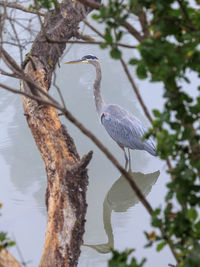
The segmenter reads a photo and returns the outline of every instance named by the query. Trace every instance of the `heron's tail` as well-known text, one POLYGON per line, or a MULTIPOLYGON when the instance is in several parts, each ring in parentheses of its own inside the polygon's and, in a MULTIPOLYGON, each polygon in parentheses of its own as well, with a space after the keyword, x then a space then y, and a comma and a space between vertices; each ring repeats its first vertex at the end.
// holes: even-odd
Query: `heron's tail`
POLYGON ((149 153, 154 156, 156 156, 156 148, 154 144, 152 139, 151 138, 147 139, 144 143, 144 150, 145 150, 149 153))

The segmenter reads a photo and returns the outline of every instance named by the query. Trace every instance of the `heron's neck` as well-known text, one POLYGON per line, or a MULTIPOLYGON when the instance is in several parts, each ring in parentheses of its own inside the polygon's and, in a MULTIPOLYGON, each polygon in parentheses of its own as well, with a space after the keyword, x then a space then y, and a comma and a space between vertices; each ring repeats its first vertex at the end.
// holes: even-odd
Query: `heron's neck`
POLYGON ((93 90, 94 94, 94 98, 97 112, 99 117, 101 116, 102 110, 102 109, 105 104, 102 98, 101 93, 101 88, 100 90, 101 82, 101 67, 99 62, 97 60, 94 65, 96 69, 96 78, 94 82, 94 86, 93 90))

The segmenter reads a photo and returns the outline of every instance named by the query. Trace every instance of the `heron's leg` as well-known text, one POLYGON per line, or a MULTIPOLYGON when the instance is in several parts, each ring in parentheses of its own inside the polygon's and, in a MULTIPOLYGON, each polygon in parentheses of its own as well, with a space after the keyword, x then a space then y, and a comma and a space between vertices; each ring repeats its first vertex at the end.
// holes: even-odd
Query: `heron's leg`
POLYGON ((127 170, 129 160, 126 153, 124 146, 123 148, 125 159, 125 169, 127 170))
POLYGON ((131 170, 131 158, 130 149, 128 147, 128 158, 129 166, 129 170, 131 170))
POLYGON ((128 161, 129 161, 124 147, 118 143, 117 143, 122 150, 124 151, 125 161, 125 169, 127 170, 128 165, 128 161))

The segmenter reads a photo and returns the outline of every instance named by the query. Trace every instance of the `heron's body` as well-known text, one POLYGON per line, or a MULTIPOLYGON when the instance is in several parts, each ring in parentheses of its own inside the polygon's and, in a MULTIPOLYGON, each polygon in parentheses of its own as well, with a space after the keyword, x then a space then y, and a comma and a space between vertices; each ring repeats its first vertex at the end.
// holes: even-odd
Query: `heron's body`
POLYGON ((113 104, 109 104, 104 106, 102 111, 101 120, 102 123, 109 135, 122 147, 126 147, 131 149, 144 150, 155 156, 156 154, 156 150, 153 141, 149 138, 143 141, 143 136, 147 131, 139 119, 138 119, 129 112, 121 107, 113 104))
POLYGON ((88 55, 79 60, 68 62, 69 63, 87 63, 91 64, 95 67, 96 71, 96 78, 94 82, 94 98, 97 112, 100 120, 107 132, 117 143, 124 151, 125 155, 126 162, 127 164, 127 157, 124 148, 142 150, 146 151, 152 155, 156 156, 156 149, 154 144, 151 138, 143 140, 143 136, 147 131, 139 119, 138 119, 125 109, 117 105, 113 104, 105 104, 101 95, 100 87, 101 83, 101 69, 100 64, 98 60, 95 56, 88 55))

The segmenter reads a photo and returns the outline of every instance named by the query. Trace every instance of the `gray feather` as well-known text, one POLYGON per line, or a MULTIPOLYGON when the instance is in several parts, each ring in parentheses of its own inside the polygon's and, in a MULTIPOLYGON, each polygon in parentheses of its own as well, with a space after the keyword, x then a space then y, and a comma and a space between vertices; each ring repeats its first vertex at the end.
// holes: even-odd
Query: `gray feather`
POLYGON ((142 140, 144 135, 147 131, 146 129, 138 119, 126 110, 117 105, 111 104, 103 107, 101 119, 103 125, 108 133, 119 145, 123 147, 127 147, 132 149, 145 150, 151 154, 155 156, 156 154, 156 149, 152 139, 151 138, 145 139, 147 140, 142 140), (104 113, 106 114, 104 117, 104 113))

